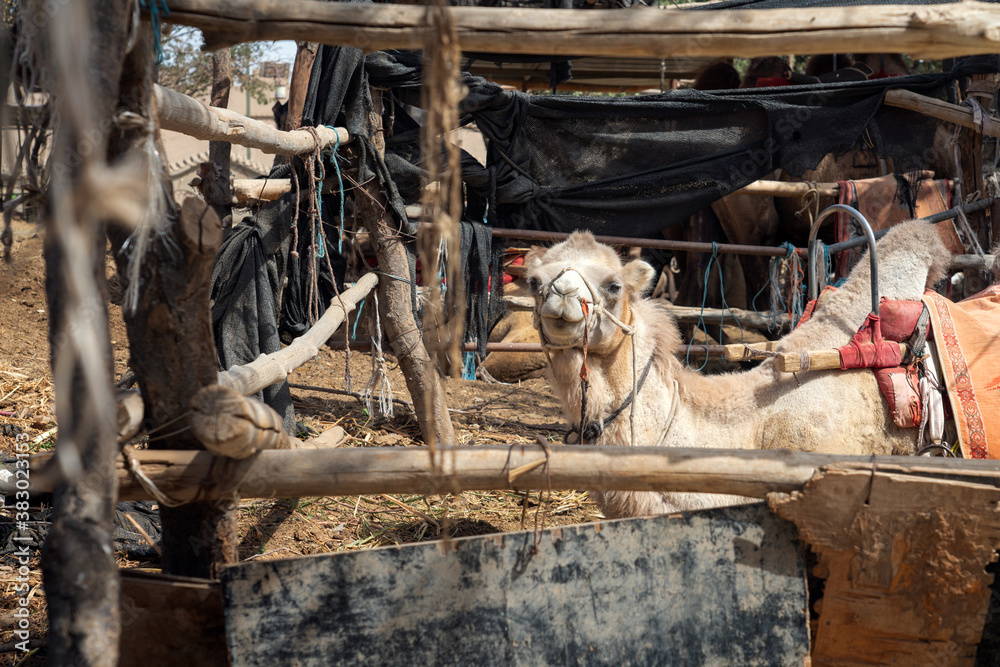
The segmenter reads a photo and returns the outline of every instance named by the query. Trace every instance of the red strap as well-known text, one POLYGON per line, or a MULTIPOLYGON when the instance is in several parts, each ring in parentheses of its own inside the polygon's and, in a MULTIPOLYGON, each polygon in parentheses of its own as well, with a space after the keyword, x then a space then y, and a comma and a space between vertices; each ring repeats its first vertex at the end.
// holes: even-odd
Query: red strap
POLYGON ((901 362, 900 346, 893 342, 883 340, 881 328, 881 318, 872 312, 847 346, 839 348, 842 370, 857 368, 882 368, 899 366, 901 362))
POLYGON ((791 81, 783 77, 759 77, 756 81, 755 87, 773 87, 793 85, 791 81))

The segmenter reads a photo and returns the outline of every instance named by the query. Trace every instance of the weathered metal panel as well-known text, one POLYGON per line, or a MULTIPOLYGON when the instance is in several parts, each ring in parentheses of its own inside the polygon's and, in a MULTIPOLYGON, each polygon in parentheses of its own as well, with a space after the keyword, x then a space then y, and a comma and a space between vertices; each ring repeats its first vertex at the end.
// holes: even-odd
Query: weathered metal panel
POLYGON ((375 664, 382 665, 762 665, 801 665, 808 651, 807 608, 803 554, 794 527, 759 504, 672 517, 613 521, 542 531, 536 552, 533 532, 511 533, 348 553, 242 564, 225 569, 222 576, 228 641, 234 666, 375 664))

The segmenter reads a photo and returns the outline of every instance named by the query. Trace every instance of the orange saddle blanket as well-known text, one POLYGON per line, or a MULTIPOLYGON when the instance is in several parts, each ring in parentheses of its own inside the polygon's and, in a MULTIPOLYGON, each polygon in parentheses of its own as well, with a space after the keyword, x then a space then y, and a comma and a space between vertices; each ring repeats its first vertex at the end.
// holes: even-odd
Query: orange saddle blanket
POLYGON ((923 298, 930 314, 934 339, 936 343, 942 376, 946 379, 948 397, 955 420, 962 453, 965 458, 982 459, 1000 459, 1000 283, 960 302, 953 302, 933 292, 926 293, 923 298))

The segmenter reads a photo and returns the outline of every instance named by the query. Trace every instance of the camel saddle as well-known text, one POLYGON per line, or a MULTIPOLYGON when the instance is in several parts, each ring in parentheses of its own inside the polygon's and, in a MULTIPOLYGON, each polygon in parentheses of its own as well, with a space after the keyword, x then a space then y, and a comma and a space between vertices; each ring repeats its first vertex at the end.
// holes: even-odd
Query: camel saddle
MULTIPOLYGON (((896 425, 902 427, 919 427, 923 419, 923 404, 919 373, 916 361, 922 356, 928 334, 929 323, 924 304, 917 301, 898 301, 883 298, 880 302, 879 315, 870 314, 848 345, 839 348, 842 369, 872 368, 880 389, 888 404, 896 425), (911 354, 909 363, 903 365, 897 342, 908 342, 915 354, 911 354)), ((808 303, 797 326, 807 322, 837 288, 828 285, 818 297, 808 303)))
MULTIPOLYGON (((993 415, 1000 415, 1000 347, 997 340, 1000 329, 1000 283, 959 302, 954 302, 934 292, 927 291, 920 301, 880 300, 880 316, 870 315, 848 346, 841 347, 841 368, 871 368, 888 403, 895 423, 901 427, 920 427, 924 421, 928 380, 920 377, 917 361, 924 355, 923 344, 933 342, 937 351, 937 371, 947 397, 944 413, 954 419, 958 443, 964 458, 1000 459, 1000 420, 993 415), (898 360, 898 345, 885 345, 887 341, 908 342, 912 353, 905 365, 898 360)), ((799 324, 807 320, 836 288, 828 287, 817 299, 809 303, 799 324)))

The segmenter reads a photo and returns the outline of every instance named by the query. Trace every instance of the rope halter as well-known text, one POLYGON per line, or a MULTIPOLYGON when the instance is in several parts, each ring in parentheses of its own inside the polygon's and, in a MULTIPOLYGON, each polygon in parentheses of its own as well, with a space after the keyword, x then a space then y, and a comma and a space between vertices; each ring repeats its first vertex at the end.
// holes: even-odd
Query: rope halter
POLYGON ((627 336, 634 336, 636 327, 625 324, 609 310, 605 306, 600 298, 600 294, 593 286, 586 276, 577 269, 567 266, 546 283, 539 288, 533 315, 533 325, 539 332, 542 346, 548 356, 548 350, 581 348, 586 356, 586 345, 592 323, 597 321, 593 317, 605 316, 627 336), (592 300, 588 301, 586 297, 576 297, 580 302, 584 315, 585 325, 584 342, 580 344, 555 345, 549 342, 541 325, 541 311, 543 304, 547 302, 553 291, 562 296, 568 296, 561 293, 555 287, 555 282, 568 272, 573 272, 578 275, 590 293, 592 300))
POLYGON ((634 337, 636 329, 635 325, 627 325, 611 312, 600 299, 600 295, 584 274, 574 268, 567 266, 539 289, 533 314, 533 325, 539 333, 540 340, 548 362, 551 366, 550 350, 581 348, 582 358, 580 373, 581 385, 581 409, 579 425, 570 429, 570 433, 579 433, 579 444, 584 444, 584 440, 593 440, 603 433, 604 427, 616 419, 626 407, 630 407, 630 424, 631 446, 635 445, 635 399, 649 372, 653 360, 652 355, 643 372, 640 380, 637 375, 636 347, 634 338, 631 345, 632 355, 632 391, 622 404, 608 416, 587 421, 587 391, 589 384, 589 369, 587 365, 588 348, 590 331, 594 317, 605 316, 628 337, 634 337), (543 305, 554 291, 561 296, 568 296, 561 293, 555 288, 555 282, 569 271, 575 272, 581 279, 593 299, 591 303, 586 297, 578 296, 584 317, 584 332, 581 344, 554 345, 548 341, 541 325, 541 310, 543 305))

